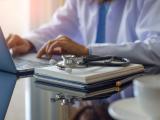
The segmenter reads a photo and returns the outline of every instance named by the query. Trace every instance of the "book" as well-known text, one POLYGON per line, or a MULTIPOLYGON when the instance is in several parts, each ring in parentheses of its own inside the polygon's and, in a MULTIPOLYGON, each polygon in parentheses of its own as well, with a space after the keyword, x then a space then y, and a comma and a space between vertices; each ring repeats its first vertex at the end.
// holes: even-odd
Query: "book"
POLYGON ((70 89, 60 86, 55 85, 57 84, 46 84, 40 81, 36 81, 36 87, 37 87, 41 89, 49 91, 53 91, 56 95, 60 94, 66 97, 67 96, 74 96, 76 98, 81 98, 79 99, 83 98, 81 99, 86 98, 84 99, 88 98, 105 95, 105 96, 109 95, 108 96, 114 93, 118 92, 124 88, 122 87, 112 87, 98 90, 90 92, 84 92, 70 89))
POLYGON ((51 77, 39 75, 34 75, 34 77, 36 80, 36 82, 44 84, 48 86, 53 86, 62 87, 68 89, 72 89, 70 90, 85 92, 87 93, 96 91, 101 90, 108 88, 117 87, 122 87, 127 85, 133 82, 132 81, 132 80, 145 74, 143 73, 139 73, 137 74, 133 74, 125 76, 124 76, 117 78, 109 80, 106 80, 90 84, 86 84, 75 82, 59 79, 51 77))
MULTIPOLYGON (((117 78, 124 76, 131 75, 131 74, 140 73, 144 71, 144 69, 143 65, 139 64, 130 64, 130 65, 122 67, 104 67, 100 66, 88 67, 76 68, 72 69, 72 72, 66 72, 68 71, 58 69, 58 67, 56 66, 52 66, 37 68, 35 68, 35 74, 43 76, 45 76, 53 78, 60 79, 64 81, 77 82, 77 83, 88 84, 92 84, 98 82, 109 80, 117 78)), ((54 82, 54 79, 53 80, 54 82)))

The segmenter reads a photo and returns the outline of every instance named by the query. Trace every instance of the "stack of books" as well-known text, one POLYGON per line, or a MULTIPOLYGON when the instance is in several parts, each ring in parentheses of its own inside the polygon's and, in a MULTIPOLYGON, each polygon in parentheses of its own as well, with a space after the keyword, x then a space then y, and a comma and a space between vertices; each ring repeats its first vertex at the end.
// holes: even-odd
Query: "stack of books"
POLYGON ((137 64, 130 64, 130 65, 123 67, 101 67, 103 66, 76 68, 72 69, 72 72, 67 72, 63 70, 58 69, 57 66, 52 66, 40 68, 36 68, 35 70, 35 74, 36 82, 40 84, 54 88, 60 92, 62 93, 69 92, 70 94, 74 92, 78 92, 74 95, 76 95, 84 97, 90 97, 102 94, 109 94, 111 93, 120 91, 122 89, 136 77, 142 74, 144 70, 144 69, 143 65, 137 64))

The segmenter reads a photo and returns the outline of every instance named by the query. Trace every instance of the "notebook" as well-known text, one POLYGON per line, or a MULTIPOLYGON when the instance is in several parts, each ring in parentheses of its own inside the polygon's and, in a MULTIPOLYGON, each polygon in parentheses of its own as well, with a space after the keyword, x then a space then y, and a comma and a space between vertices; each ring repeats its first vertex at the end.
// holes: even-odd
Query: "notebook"
POLYGON ((97 90, 93 91, 85 92, 86 91, 77 90, 65 87, 66 86, 60 86, 56 84, 47 84, 44 82, 40 81, 36 81, 36 87, 40 88, 41 89, 49 91, 53 91, 54 93, 58 95, 59 94, 60 94, 64 96, 73 96, 77 98, 86 98, 84 99, 91 98, 106 96, 109 96, 114 93, 118 92, 124 88, 122 87, 113 87, 102 89, 97 90))
MULTIPOLYGON (((114 79, 117 78, 119 78, 123 76, 126 76, 142 72, 144 71, 144 69, 143 65, 137 64, 130 64, 130 65, 123 67, 107 67, 97 66, 93 67, 77 68, 72 69, 72 71, 71 73, 64 70, 58 69, 58 67, 53 65, 53 66, 44 67, 40 68, 35 68, 35 75, 40 76, 44 76, 48 77, 53 78, 51 81, 51 78, 49 82, 55 82, 56 79, 58 79, 58 81, 68 82, 72 82, 82 84, 91 84, 99 82, 101 82, 114 79)), ((44 79, 44 81, 47 81, 47 79, 44 79)))

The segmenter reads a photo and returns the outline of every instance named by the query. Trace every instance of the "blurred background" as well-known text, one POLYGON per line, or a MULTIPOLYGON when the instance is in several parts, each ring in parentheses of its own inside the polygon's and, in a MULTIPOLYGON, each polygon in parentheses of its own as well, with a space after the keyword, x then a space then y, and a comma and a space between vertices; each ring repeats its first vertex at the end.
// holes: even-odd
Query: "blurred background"
POLYGON ((52 15, 57 8, 63 3, 63 0, 0 0, 0 25, 2 28, 6 36, 7 35, 10 33, 14 33, 21 34, 29 30, 30 29, 35 28, 41 24, 49 20, 52 15))
MULTIPOLYGON (((63 4, 63 0, 0 0, 0 25, 4 33, 5 37, 6 37, 11 33, 17 34, 21 35, 32 29, 36 28, 40 25, 46 22, 50 19, 52 15, 59 6, 63 4)), ((27 119, 27 112, 26 112, 29 106, 27 101, 28 99, 31 85, 31 81, 28 80, 30 79, 25 79, 17 81, 16 87, 13 94, 5 120, 23 120, 27 119)))

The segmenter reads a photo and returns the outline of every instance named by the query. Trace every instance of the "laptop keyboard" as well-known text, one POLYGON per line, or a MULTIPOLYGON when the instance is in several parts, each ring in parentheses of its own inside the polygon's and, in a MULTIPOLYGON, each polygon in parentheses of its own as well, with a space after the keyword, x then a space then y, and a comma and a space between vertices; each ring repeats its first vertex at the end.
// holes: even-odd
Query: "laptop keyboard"
POLYGON ((14 60, 17 70, 23 70, 27 69, 25 70, 30 69, 34 69, 36 67, 46 66, 50 64, 49 63, 47 60, 45 64, 44 60, 43 62, 39 62, 27 60, 17 59, 14 60))

